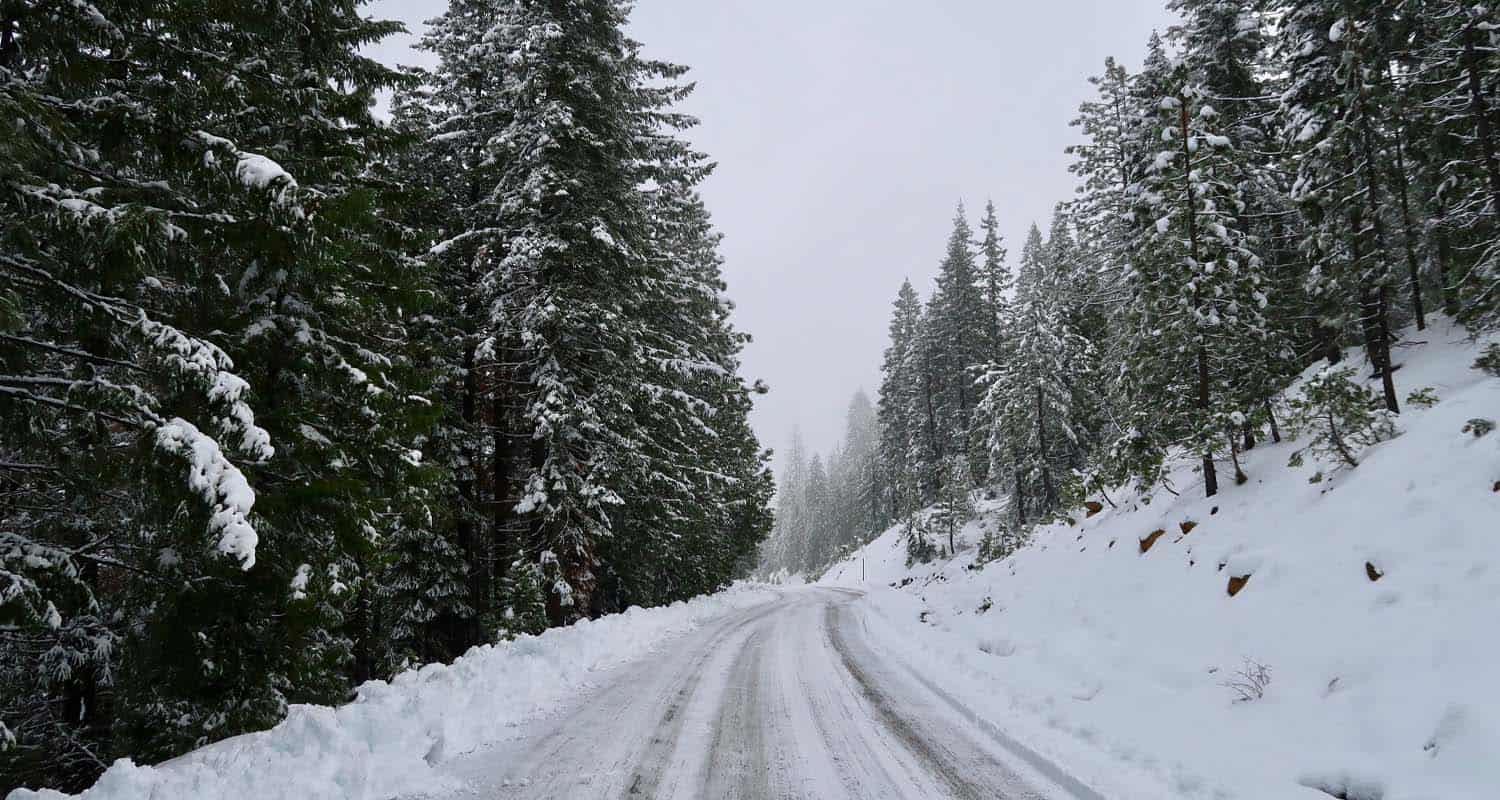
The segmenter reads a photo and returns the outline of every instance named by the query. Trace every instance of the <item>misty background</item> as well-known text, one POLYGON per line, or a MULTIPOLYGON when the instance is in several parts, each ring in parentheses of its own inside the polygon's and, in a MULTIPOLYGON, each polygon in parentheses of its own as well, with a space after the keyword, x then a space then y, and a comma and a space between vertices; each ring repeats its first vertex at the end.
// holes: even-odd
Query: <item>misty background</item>
MULTIPOLYGON (((720 165, 701 191, 719 229, 736 326, 755 336, 744 355, 744 376, 767 381, 772 393, 757 399, 753 422, 763 445, 780 450, 799 426, 809 448, 826 454, 841 437, 848 400, 861 387, 875 400, 891 302, 904 277, 925 297, 931 290, 957 203, 963 199, 975 224, 987 198, 995 202, 1013 269, 1027 228, 1034 221, 1045 228, 1055 203, 1071 197, 1075 183, 1064 148, 1079 138, 1069 124, 1108 55, 1133 68, 1139 64, 1148 35, 1173 23, 1161 0, 1056 0, 1046 3, 940 0, 916 4, 882 0, 640 0, 632 16, 631 32, 650 56, 688 65, 698 89, 682 108, 703 122, 689 137, 720 165)), ((443 12, 447 0, 376 0, 367 8, 374 17, 403 20, 414 35, 389 38, 370 52, 387 63, 431 65, 429 54, 411 49, 426 20, 443 12)))

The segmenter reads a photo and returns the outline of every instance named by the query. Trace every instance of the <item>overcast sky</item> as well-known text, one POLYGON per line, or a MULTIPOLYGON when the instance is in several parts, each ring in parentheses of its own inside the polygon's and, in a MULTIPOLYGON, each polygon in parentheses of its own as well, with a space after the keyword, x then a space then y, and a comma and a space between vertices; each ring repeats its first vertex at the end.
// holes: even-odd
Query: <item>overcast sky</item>
MULTIPOLYGON (((1026 230, 1034 220, 1045 227, 1054 204, 1071 196, 1074 184, 1063 148, 1077 137, 1069 125, 1107 55, 1136 67, 1150 32, 1172 22, 1160 0, 638 0, 630 31, 650 55, 688 65, 699 89, 684 109, 703 120, 692 139, 720 164, 702 192, 720 230, 736 324, 756 337, 744 357, 746 376, 767 380, 773 391, 758 401, 754 421, 763 444, 780 450, 798 425, 811 448, 826 452, 840 439, 847 400, 861 387, 875 397, 891 302, 906 276, 925 297, 932 285, 958 200, 964 200, 974 221, 988 198, 995 201, 1013 266, 1026 230)), ((376 17, 402 19, 414 31, 446 7, 446 0, 377 0, 368 7, 376 17)), ((407 37, 376 47, 377 56, 392 63, 429 63, 407 37)))

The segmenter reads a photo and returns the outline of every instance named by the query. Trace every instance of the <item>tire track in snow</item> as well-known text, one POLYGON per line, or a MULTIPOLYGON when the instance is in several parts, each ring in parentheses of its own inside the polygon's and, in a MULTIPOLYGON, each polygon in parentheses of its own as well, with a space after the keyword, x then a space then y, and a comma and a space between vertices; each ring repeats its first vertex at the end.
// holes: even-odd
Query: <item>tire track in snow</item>
POLYGON ((703 681, 708 663, 720 655, 726 641, 778 611, 783 611, 787 604, 779 602, 716 634, 691 661, 688 667, 680 671, 676 685, 670 692, 660 719, 648 740, 645 749, 638 758, 626 791, 626 798, 654 798, 658 796, 669 767, 675 765, 674 757, 686 720, 686 711, 703 681))
POLYGON ((770 797, 770 772, 767 758, 761 680, 765 632, 762 628, 747 638, 731 668, 723 702, 714 723, 714 733, 709 749, 705 772, 697 797, 745 800, 770 797))
MULTIPOLYGON (((857 646, 871 662, 894 663, 909 677, 969 725, 968 730, 980 732, 1007 755, 1017 760, 1075 800, 1106 800, 1102 795, 1051 761, 1007 734, 991 721, 980 716, 932 680, 898 658, 885 661, 878 660, 866 645, 861 643, 857 646)), ((851 651, 850 640, 844 637, 844 627, 852 627, 844 607, 828 606, 828 624, 834 647, 839 651, 846 669, 863 685, 872 686, 868 672, 861 669, 851 651), (841 625, 838 617, 842 617, 845 624, 841 625)), ((980 750, 983 760, 995 773, 997 779, 1011 785, 1010 794, 996 795, 993 787, 986 793, 958 795, 964 797, 1042 798, 1034 784, 1017 775, 1015 770, 989 754, 980 750)), ((930 736, 923 741, 935 741, 930 736)))

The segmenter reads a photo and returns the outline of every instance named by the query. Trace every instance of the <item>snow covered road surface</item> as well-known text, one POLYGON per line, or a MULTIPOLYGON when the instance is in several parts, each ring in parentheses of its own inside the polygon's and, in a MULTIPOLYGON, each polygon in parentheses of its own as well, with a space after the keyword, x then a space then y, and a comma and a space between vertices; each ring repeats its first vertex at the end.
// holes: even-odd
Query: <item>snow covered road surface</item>
POLYGON ((549 718, 516 729, 516 736, 449 759, 440 769, 466 786, 451 798, 569 798, 972 798, 1101 800, 1100 796, 1001 733, 901 663, 874 654, 865 640, 862 618, 850 608, 860 592, 824 587, 786 589, 772 602, 737 611, 689 636, 678 637, 656 653, 625 666, 549 718))

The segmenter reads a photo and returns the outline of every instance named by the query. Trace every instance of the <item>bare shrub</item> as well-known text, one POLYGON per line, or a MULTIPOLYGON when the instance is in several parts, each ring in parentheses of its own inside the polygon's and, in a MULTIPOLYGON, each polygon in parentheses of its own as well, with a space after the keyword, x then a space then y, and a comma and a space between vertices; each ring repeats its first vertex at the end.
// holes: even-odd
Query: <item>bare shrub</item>
POLYGON ((1240 669, 1235 672, 1233 677, 1221 684, 1232 691, 1236 695, 1235 702, 1249 702, 1262 699, 1271 681, 1271 669, 1266 665, 1247 657, 1240 669))

